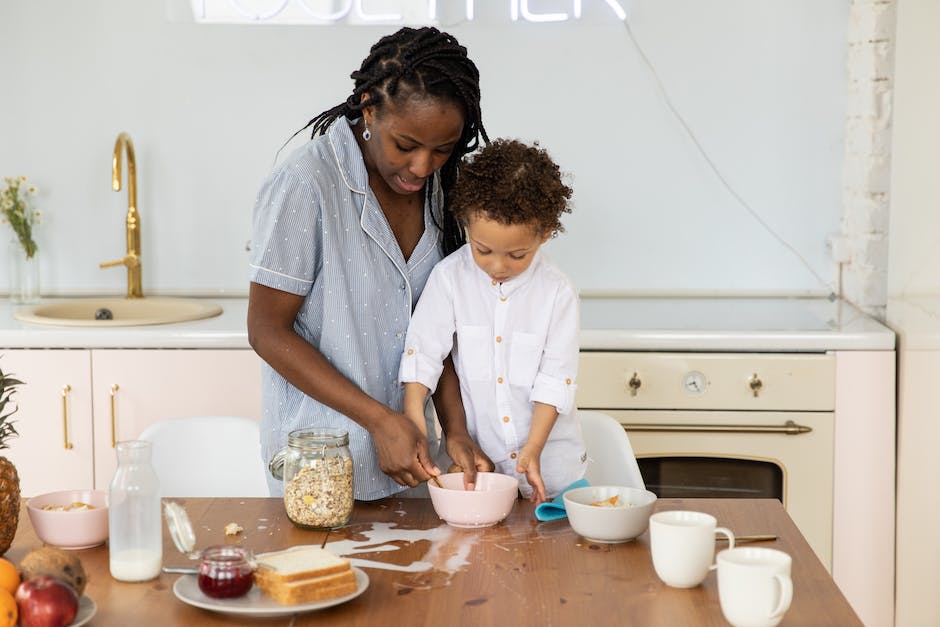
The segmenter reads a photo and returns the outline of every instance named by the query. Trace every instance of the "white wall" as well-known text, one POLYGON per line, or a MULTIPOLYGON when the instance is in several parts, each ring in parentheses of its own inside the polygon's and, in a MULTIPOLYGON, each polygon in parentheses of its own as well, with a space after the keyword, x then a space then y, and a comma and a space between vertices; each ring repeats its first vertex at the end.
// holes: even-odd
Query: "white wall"
POLYGON ((940 544, 934 522, 940 514, 940 494, 936 489, 936 479, 940 474, 940 458, 936 455, 940 434, 935 387, 940 375, 940 168, 935 153, 940 140, 940 77, 933 62, 940 56, 940 5, 934 0, 902 0, 898 3, 893 129, 887 322, 898 334, 899 363, 898 398, 898 465, 896 627, 931 627, 940 623, 940 544))
MULTIPOLYGON (((811 266, 812 273, 737 203, 708 167, 670 110, 622 24, 510 24, 508 20, 446 28, 468 47, 483 76, 484 122, 490 135, 540 139, 572 177, 576 206, 565 234, 550 244, 549 252, 583 289, 677 292, 828 292, 813 272, 830 282, 836 275, 825 249, 826 235, 838 231, 845 106, 845 56, 848 3, 811 0, 637 0, 630 5, 632 29, 680 111, 728 182, 811 266)), ((3 0, 0 4, 0 59, 5 67, 0 107, 0 176, 27 174, 40 187, 42 278, 45 293, 122 292, 126 281, 122 269, 98 270, 97 262, 122 256, 125 195, 110 192, 110 159, 114 139, 121 130, 129 131, 137 148, 139 209, 142 217, 145 293, 246 293, 246 245, 254 196, 281 143, 312 116, 344 99, 351 87, 349 77, 378 37, 394 29, 377 27, 203 26, 167 20, 164 0, 3 0)), ((0 271, 0 293, 8 284, 0 271)), ((602 4, 585 2, 586 12, 602 4)))
POLYGON ((892 156, 889 268, 888 283, 889 296, 896 298, 940 293, 940 167, 935 154, 940 142, 940 79, 933 62, 940 54, 940 43, 936 36, 940 21, 940 5, 933 0, 910 0, 899 3, 895 68, 894 121, 892 156))

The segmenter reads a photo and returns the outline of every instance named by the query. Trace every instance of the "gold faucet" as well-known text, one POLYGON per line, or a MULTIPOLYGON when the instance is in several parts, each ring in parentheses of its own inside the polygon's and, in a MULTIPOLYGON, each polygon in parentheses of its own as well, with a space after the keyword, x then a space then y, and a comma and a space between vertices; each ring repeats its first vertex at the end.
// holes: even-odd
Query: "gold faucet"
POLYGON ((126 216, 126 238, 127 254, 122 259, 100 263, 98 267, 103 268, 124 265, 127 269, 127 298, 143 298, 140 253, 141 249, 140 226, 140 220, 136 205, 136 166, 135 155, 132 140, 127 133, 121 131, 115 142, 112 161, 112 188, 115 192, 121 190, 122 163, 121 159, 122 153, 126 151, 128 170, 128 208, 126 216))

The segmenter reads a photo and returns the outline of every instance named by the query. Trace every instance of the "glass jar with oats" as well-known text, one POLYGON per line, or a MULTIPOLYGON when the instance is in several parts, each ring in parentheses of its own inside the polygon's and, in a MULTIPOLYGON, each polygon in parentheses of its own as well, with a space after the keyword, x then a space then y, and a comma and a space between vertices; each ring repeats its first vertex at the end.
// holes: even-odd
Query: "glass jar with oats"
POLYGON ((339 429, 317 428, 306 428, 293 431, 288 435, 288 447, 272 461, 272 471, 278 474, 274 467, 280 456, 283 461, 284 502, 288 516, 293 523, 301 527, 313 529, 332 529, 345 525, 351 516, 353 505, 353 464, 348 445, 348 432, 339 429))

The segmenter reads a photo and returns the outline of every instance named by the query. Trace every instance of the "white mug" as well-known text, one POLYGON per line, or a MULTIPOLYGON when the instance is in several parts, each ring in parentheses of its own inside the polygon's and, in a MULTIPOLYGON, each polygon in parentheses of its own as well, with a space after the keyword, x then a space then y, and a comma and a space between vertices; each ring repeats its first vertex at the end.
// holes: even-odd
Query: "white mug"
POLYGON ((774 549, 749 547, 727 549, 720 552, 717 557, 718 584, 720 605, 725 618, 735 627, 774 627, 780 623, 792 600, 791 559, 788 554, 774 549))
POLYGON ((715 536, 717 532, 728 537, 729 547, 734 547, 734 534, 726 528, 718 527, 715 517, 702 512, 673 510, 661 512, 652 515, 649 522, 652 559, 655 571, 661 580, 668 585, 679 588, 690 588, 701 584, 707 576, 715 555, 715 536))

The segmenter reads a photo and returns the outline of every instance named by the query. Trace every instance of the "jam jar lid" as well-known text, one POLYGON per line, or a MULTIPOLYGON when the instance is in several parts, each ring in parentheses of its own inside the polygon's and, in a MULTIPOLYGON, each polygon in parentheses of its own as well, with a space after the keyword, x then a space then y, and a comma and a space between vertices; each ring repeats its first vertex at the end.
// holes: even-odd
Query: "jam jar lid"
POLYGON ((194 552, 195 544, 195 533, 189 517, 182 505, 178 503, 168 501, 164 503, 164 515, 167 525, 169 533, 177 549, 182 553, 193 559, 200 557, 200 553, 194 552))

